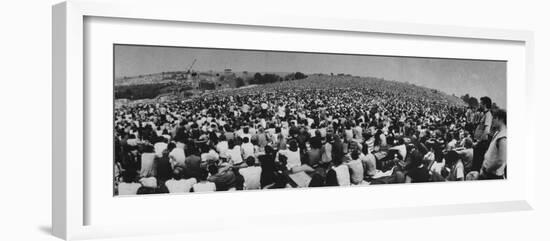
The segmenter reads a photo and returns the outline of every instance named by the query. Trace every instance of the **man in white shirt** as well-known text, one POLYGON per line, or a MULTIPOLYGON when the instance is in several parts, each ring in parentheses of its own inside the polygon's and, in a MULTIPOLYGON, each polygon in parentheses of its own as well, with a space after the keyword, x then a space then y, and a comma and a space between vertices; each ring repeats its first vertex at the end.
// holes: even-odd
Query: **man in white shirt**
POLYGON ((174 177, 171 179, 165 182, 165 185, 170 193, 189 193, 193 185, 197 183, 197 181, 195 178, 185 179, 181 179, 181 175, 178 170, 179 169, 175 169, 174 172, 174 177))
POLYGON ((248 137, 244 137, 243 140, 243 144, 241 145, 242 155, 243 158, 246 159, 249 157, 254 156, 254 146, 250 143, 250 139, 248 137))
POLYGON ((135 177, 134 173, 125 172, 123 176, 123 182, 119 183, 118 182, 117 192, 118 190, 118 195, 136 195, 138 190, 142 185, 139 183, 134 182, 135 177))
POLYGON ((208 178, 208 172, 205 171, 201 173, 201 174, 199 177, 200 181, 192 185, 193 192, 212 192, 216 191, 216 186, 214 182, 211 182, 207 180, 208 178))
POLYGON ((248 167, 239 169, 239 173, 243 176, 244 180, 243 188, 246 190, 259 189, 260 189, 260 180, 262 169, 261 167, 257 166, 255 166, 255 159, 252 157, 248 157, 246 160, 246 165, 247 163, 248 167))
POLYGON ((351 171, 351 182, 356 185, 362 183, 364 178, 364 170, 362 161, 360 159, 360 155, 359 151, 353 151, 350 155, 351 159, 350 161, 346 163, 346 164, 351 171))

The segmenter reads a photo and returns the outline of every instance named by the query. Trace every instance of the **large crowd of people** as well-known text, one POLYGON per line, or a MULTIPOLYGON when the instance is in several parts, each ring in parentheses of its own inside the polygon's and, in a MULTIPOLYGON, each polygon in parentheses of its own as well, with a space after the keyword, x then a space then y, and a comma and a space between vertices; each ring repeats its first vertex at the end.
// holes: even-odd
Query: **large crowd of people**
POLYGON ((448 101, 441 93, 390 82, 365 84, 358 80, 332 86, 335 80, 314 86, 300 85, 298 80, 278 84, 209 94, 187 100, 145 103, 131 103, 116 107, 114 115, 114 195, 200 192, 332 186, 372 185, 379 184, 460 181, 506 178, 506 111, 493 107, 490 97, 481 97, 479 107, 448 101))

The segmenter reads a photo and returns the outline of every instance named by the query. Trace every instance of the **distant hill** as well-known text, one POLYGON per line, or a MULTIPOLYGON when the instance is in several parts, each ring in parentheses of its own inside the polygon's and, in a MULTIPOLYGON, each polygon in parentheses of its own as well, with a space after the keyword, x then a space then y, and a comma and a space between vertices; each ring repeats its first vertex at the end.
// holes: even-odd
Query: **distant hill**
POLYGON ((226 95, 235 95, 263 91, 267 92, 271 91, 280 90, 313 89, 338 88, 347 88, 351 89, 360 88, 368 88, 377 89, 386 92, 391 92, 408 96, 419 99, 419 101, 434 101, 447 104, 464 106, 466 104, 460 98, 435 89, 432 89, 412 84, 370 77, 362 77, 347 75, 340 75, 312 74, 305 79, 279 82, 261 85, 257 85, 246 88, 241 88, 237 89, 211 92, 207 94, 226 95))
MULTIPOLYGON (((330 75, 324 74, 310 74, 307 78, 298 80, 281 81, 267 84, 251 85, 248 80, 253 77, 256 72, 230 72, 234 78, 241 78, 245 80, 245 85, 240 88, 233 86, 211 90, 199 89, 190 82, 176 80, 176 77, 181 77, 182 72, 165 72, 131 77, 115 78, 115 98, 122 99, 132 96, 131 100, 148 99, 163 97, 163 100, 178 100, 213 94, 220 95, 234 95, 253 92, 264 91, 305 89, 318 88, 371 88, 400 94, 419 99, 419 101, 435 101, 455 105, 466 105, 459 97, 453 96, 438 90, 401 82, 371 77, 361 77, 343 74, 330 75)), ((213 81, 217 83, 217 76, 223 76, 224 72, 207 71, 198 73, 194 78, 198 81, 205 80, 213 81)), ((288 74, 283 72, 279 73, 271 73, 282 77, 288 74)))
MULTIPOLYGON (((166 72, 147 74, 145 75, 131 76, 115 77, 114 82, 114 86, 140 85, 153 84, 159 84, 176 82, 181 79, 186 77, 191 78, 186 71, 172 71, 166 72)), ((193 72, 197 74, 195 77, 199 79, 210 79, 213 77, 217 77, 222 76, 226 74, 226 72, 220 71, 201 71, 197 72, 193 72)), ((252 78, 256 72, 239 71, 235 72, 230 72, 231 74, 244 79, 252 78)), ((275 73, 269 72, 275 74, 283 76, 289 73, 279 72, 275 73)), ((261 72, 262 74, 265 72, 261 72)))

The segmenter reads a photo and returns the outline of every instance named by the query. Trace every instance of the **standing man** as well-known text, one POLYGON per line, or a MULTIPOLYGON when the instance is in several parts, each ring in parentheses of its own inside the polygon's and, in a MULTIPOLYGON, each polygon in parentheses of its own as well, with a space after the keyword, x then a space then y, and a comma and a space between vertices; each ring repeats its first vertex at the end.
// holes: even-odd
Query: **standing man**
POLYGON ((480 109, 483 115, 478 124, 475 131, 474 136, 475 142, 476 142, 474 150, 474 159, 472 165, 473 170, 479 170, 483 161, 484 155, 486 152, 490 142, 489 138, 491 129, 493 116, 491 112, 492 102, 489 97, 480 97, 480 109))
POLYGON ((493 123, 494 127, 496 131, 489 146, 487 151, 484 156, 483 164, 481 170, 479 179, 505 179, 505 172, 507 160, 507 146, 506 141, 507 137, 506 118, 506 112, 503 110, 496 110, 494 114, 493 123))

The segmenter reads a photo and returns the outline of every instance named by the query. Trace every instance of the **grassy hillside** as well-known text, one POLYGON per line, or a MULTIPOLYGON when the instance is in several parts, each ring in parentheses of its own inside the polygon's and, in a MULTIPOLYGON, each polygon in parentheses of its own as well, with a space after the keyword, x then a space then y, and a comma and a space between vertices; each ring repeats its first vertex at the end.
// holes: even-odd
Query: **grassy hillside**
POLYGON ((349 76, 334 76, 318 74, 310 75, 305 79, 290 81, 279 82, 262 85, 258 85, 247 88, 242 88, 231 90, 215 92, 208 94, 225 95, 235 95, 259 92, 282 91, 288 90, 289 91, 304 89, 331 89, 335 88, 342 89, 353 89, 364 88, 375 89, 383 92, 405 96, 421 101, 435 101, 441 103, 445 103, 453 105, 464 105, 465 103, 458 97, 452 96, 438 90, 428 88, 406 83, 386 80, 378 78, 349 76))

